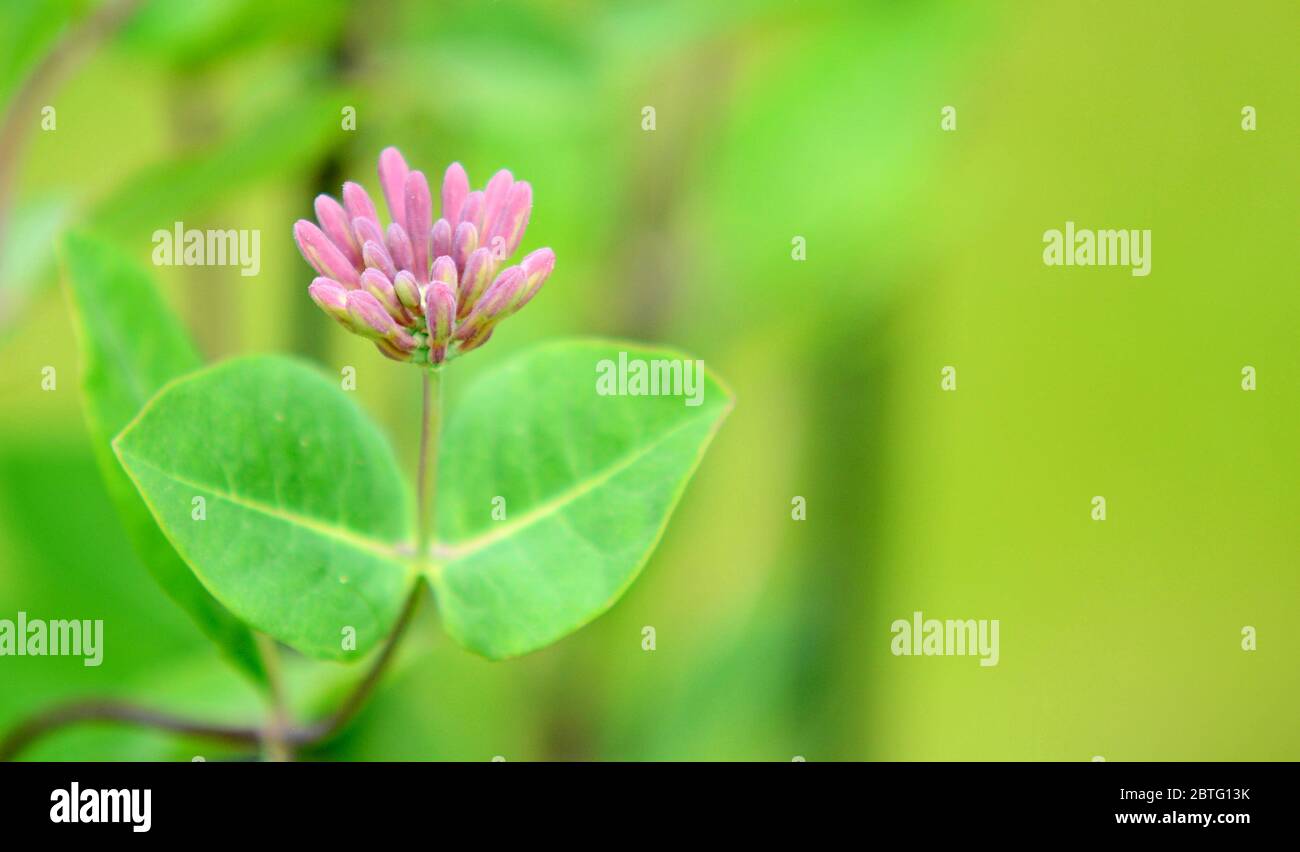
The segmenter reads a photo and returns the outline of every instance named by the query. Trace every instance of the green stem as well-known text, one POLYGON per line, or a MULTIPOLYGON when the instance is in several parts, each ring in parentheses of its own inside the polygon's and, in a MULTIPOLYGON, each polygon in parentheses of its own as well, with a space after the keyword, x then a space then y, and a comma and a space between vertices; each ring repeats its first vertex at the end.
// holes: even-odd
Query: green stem
MULTIPOLYGON (((442 385, 440 372, 433 370, 422 371, 422 411, 416 487, 417 495, 417 536, 416 563, 422 569, 427 566, 434 518, 434 495, 436 484, 437 456, 442 420, 442 385)), ((299 745, 312 745, 330 739, 363 707, 391 660, 418 607, 424 588, 422 572, 417 577, 402 612, 379 654, 365 677, 336 711, 321 721, 289 732, 290 741, 299 745)))
POLYGON ((435 493, 430 487, 430 479, 436 484, 438 461, 438 449, 442 420, 442 386, 441 373, 436 370, 423 371, 421 431, 417 477, 417 531, 416 560, 421 568, 427 567, 435 514, 435 493))
POLYGON ((270 717, 265 730, 264 747, 267 759, 274 762, 283 762, 293 759, 288 742, 288 737, 292 727, 283 679, 281 662, 279 652, 274 640, 261 632, 255 632, 257 647, 267 675, 270 704, 270 717))

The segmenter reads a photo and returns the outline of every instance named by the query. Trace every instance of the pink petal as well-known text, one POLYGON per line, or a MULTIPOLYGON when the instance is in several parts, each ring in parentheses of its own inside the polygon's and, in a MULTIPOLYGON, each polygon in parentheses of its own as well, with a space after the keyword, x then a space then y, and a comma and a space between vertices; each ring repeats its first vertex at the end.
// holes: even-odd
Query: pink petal
POLYGON ((372 240, 367 240, 363 248, 363 259, 366 267, 375 269, 383 273, 386 278, 392 279, 396 276, 398 271, 394 262, 386 248, 382 245, 372 240))
POLYGON ((454 237, 451 242, 451 256, 459 270, 465 270, 469 257, 478 247, 478 238, 477 231, 471 223, 465 222, 457 226, 454 237))
POLYGON ((395 147, 388 147, 381 152, 378 165, 378 174, 383 192, 392 217, 392 221, 406 227, 405 216, 405 198, 404 191, 406 179, 409 169, 401 153, 395 147))
POLYGON ((494 275, 497 267, 497 261, 489 248, 481 247, 472 252, 460 277, 459 304, 459 318, 464 319, 486 290, 494 275))
MULTIPOLYGON (((343 186, 343 204, 349 219, 355 225, 356 218, 362 218, 372 222, 378 229, 379 221, 376 209, 366 190, 359 184, 352 182, 346 182, 343 186)), ((363 244, 364 240, 358 235, 358 244, 363 244)))
POLYGON ((418 282, 425 283, 428 279, 430 232, 432 225, 432 203, 428 183, 423 173, 419 171, 410 171, 406 177, 404 187, 405 209, 406 218, 404 226, 412 243, 414 271, 418 282))
POLYGON ((492 225, 500 216, 505 207, 514 183, 513 176, 508 170, 502 169, 495 174, 489 182, 484 192, 484 206, 480 221, 474 222, 479 232, 490 234, 492 225))
POLYGON ((356 241, 351 229, 349 219, 342 205, 329 195, 321 194, 316 197, 314 207, 318 221, 323 231, 356 268, 360 268, 362 261, 359 245, 356 241))
POLYGON ((399 270, 405 269, 414 273, 413 250, 411 242, 402 226, 397 223, 391 223, 388 228, 386 236, 386 245, 393 260, 399 270))
POLYGON ((436 258, 450 255, 452 250, 453 234, 451 224, 444 218, 437 221, 433 226, 431 235, 432 243, 432 257, 436 258))
POLYGON ((461 208, 469 191, 469 184, 466 172, 459 162, 453 162, 447 169, 445 173, 441 191, 441 217, 448 220, 453 226, 459 223, 461 208))
POLYGON ((513 256, 521 241, 529 219, 533 202, 531 186, 527 181, 519 181, 512 186, 509 196, 500 213, 489 227, 490 238, 489 245, 495 249, 495 240, 499 237, 504 240, 502 259, 513 256))
POLYGON ((294 226, 294 237, 303 256, 321 275, 335 280, 346 287, 357 287, 359 279, 358 271, 326 235, 315 224, 301 218, 294 226))

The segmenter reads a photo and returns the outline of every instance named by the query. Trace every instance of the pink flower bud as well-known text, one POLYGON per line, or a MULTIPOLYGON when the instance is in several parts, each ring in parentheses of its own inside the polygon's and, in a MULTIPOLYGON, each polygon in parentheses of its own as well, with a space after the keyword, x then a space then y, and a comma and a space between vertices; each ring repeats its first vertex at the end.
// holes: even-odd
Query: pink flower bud
POLYGON ((333 279, 350 288, 358 286, 359 278, 358 271, 343 254, 316 225, 302 218, 294 225, 294 237, 303 256, 321 275, 333 279))
POLYGON ((489 245, 499 236, 505 241, 503 256, 507 258, 513 255, 518 248, 529 219, 533 202, 531 186, 527 181, 519 181, 511 187, 510 193, 499 214, 489 225, 489 245))
POLYGON ((450 257, 444 256, 439 258, 435 262, 431 276, 431 280, 444 282, 450 286, 455 294, 458 287, 458 273, 454 262, 450 257))
POLYGON ((390 280, 395 277, 398 271, 390 255, 384 247, 372 240, 367 240, 362 251, 365 267, 379 270, 390 280))
POLYGON ((382 338, 392 340, 400 330, 396 323, 376 298, 366 290, 348 290, 346 305, 358 333, 375 339, 382 338))
POLYGON ((405 230, 400 224, 395 222, 389 225, 386 235, 386 245, 393 260, 398 269, 404 269, 415 273, 412 246, 405 230))
MULTIPOLYGON (((346 182, 343 186, 343 203, 349 219, 352 223, 355 231, 355 220, 359 218, 369 221, 378 229, 379 221, 376 209, 370 197, 364 188, 355 182, 346 182)), ((358 242, 363 244, 364 240, 361 234, 357 233, 358 242)))
POLYGON ((466 342, 486 327, 508 314, 519 297, 526 282, 526 275, 520 266, 512 266, 501 272, 461 324, 456 328, 455 338, 466 342))
POLYGON ((374 340, 377 350, 386 357, 392 360, 400 362, 408 362, 412 360, 410 356, 410 351, 405 351, 398 346, 384 339, 374 340))
POLYGON ((459 296, 459 318, 464 319, 485 291, 495 275, 498 263, 491 251, 487 248, 478 248, 470 255, 460 279, 459 296))
POLYGON ((487 324, 471 337, 459 344, 458 348, 461 353, 471 351, 486 343, 490 338, 495 328, 495 324, 487 324))
POLYGON ((413 271, 418 282, 425 283, 428 279, 428 266, 431 260, 429 252, 430 242, 430 230, 432 226, 432 203, 428 183, 423 173, 419 171, 411 171, 406 175, 404 191, 406 220, 404 226, 413 248, 413 271))
POLYGON ((554 270, 555 254, 548 247, 531 252, 516 266, 501 268, 519 248, 531 215, 534 194, 528 181, 516 181, 508 170, 497 171, 482 190, 472 191, 464 168, 457 162, 447 167, 440 186, 441 215, 436 219, 429 185, 423 171, 412 171, 400 152, 390 146, 380 153, 378 171, 383 196, 392 215, 385 229, 368 192, 356 182, 344 183, 341 201, 324 194, 313 201, 319 225, 303 219, 294 224, 294 238, 306 260, 319 274, 308 288, 310 297, 325 312, 353 332, 371 339, 383 356, 402 362, 440 365, 454 352, 472 351, 489 340, 497 325, 533 298, 554 270))
POLYGON ((484 191, 484 204, 481 220, 474 222, 478 231, 490 235, 493 224, 500 216, 505 207, 514 182, 512 174, 507 169, 502 169, 491 178, 484 191))
POLYGON ((463 204, 460 217, 460 222, 471 222, 478 231, 482 232, 482 222, 484 199, 484 193, 480 191, 473 191, 468 194, 463 204))
POLYGON ((418 311, 421 306, 421 299, 419 286, 414 277, 409 271, 403 270, 397 273, 393 281, 394 290, 403 306, 410 311, 418 311))
POLYGON ((425 296, 425 315, 431 345, 444 344, 451 338, 453 324, 456 311, 456 301, 454 289, 445 282, 436 280, 427 288, 425 296))
POLYGON ((383 193, 392 217, 392 221, 406 228, 405 215, 405 181, 410 170, 400 152, 395 147, 388 147, 381 152, 378 165, 378 173, 383 193))
POLYGON ((452 251, 453 233, 451 224, 445 219, 439 219, 433 226, 431 234, 432 248, 431 258, 435 258, 451 255, 452 251))
POLYGON ((461 208, 466 197, 469 193, 469 186, 467 174, 459 162, 453 162, 447 169, 444 175, 441 192, 441 217, 448 220, 453 226, 459 223, 461 208))
POLYGON ((349 220, 342 206, 333 198, 325 194, 316 196, 314 207, 318 221, 322 230, 355 268, 360 268, 362 264, 360 248, 351 230, 349 220))
POLYGON ((449 253, 459 270, 463 272, 468 262, 469 256, 478 248, 478 234, 472 223, 465 222, 458 225, 451 243, 451 249, 449 253))
POLYGON ((512 313, 519 310, 533 298, 554 269, 555 261, 555 254, 551 248, 543 248, 534 251, 525 256, 520 264, 525 273, 526 279, 525 287, 518 300, 512 309, 512 313))
POLYGON ((414 320, 404 308, 395 291, 393 283, 381 272, 377 269, 368 269, 360 275, 361 288, 375 297, 394 320, 403 325, 410 325, 414 320))
POLYGON ((354 329, 350 315, 347 309, 346 296, 347 291, 331 279, 323 277, 317 277, 308 288, 309 295, 321 310, 333 318, 350 331, 354 329))
POLYGON ((372 241, 383 247, 385 241, 383 232, 375 221, 364 217, 357 217, 352 220, 352 227, 360 245, 364 246, 367 241, 372 241))

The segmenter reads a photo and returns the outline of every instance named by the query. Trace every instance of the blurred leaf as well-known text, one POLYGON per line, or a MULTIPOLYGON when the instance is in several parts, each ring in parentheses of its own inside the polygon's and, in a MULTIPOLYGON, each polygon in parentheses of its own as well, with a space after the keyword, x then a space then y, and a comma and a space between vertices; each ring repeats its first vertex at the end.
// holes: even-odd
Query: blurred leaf
POLYGON ((51 253, 52 241, 69 217, 73 205, 66 197, 49 195, 28 202, 18 207, 8 221, 9 230, 0 249, 0 335, 11 329, 31 298, 33 293, 44 280, 51 253))
POLYGON ((65 27, 83 14, 88 5, 87 0, 48 0, 41 3, 7 3, 0 7, 0 103, 7 100, 20 79, 28 73, 39 57, 45 54, 65 27))
POLYGON ((216 597, 255 627, 311 656, 344 660, 359 658, 388 634, 414 575, 396 549, 409 535, 411 513, 400 470, 384 436, 339 387, 302 363, 278 357, 254 357, 235 360, 185 377, 165 387, 114 441, 115 450, 169 539, 216 597), (194 519, 194 498, 204 498, 205 520, 194 519), (355 629, 356 649, 343 647, 346 627, 355 629))
POLYGON ((710 376, 704 380, 702 405, 687 405, 684 396, 597 395, 595 384, 601 361, 669 359, 691 366, 682 354, 596 340, 547 344, 518 357, 472 386, 450 417, 442 447, 438 503, 439 538, 448 558, 433 577, 445 628, 466 647, 492 658, 510 657, 538 649, 571 633, 609 608, 631 584, 652 552, 683 489, 732 403, 730 394, 710 376), (492 511, 496 497, 504 498, 509 518, 494 521, 492 511))
POLYGON ((94 207, 88 218, 93 229, 103 233, 138 238, 141 232, 170 227, 173 222, 191 218, 220 198, 250 189, 311 162, 338 136, 340 97, 324 94, 294 99, 243 132, 197 155, 190 155, 143 170, 94 207))
POLYGON ((268 43, 303 42, 309 43, 323 39, 335 31, 343 19, 345 4, 336 0, 280 0, 272 4, 254 0, 189 0, 181 4, 168 0, 151 0, 136 14, 120 38, 123 47, 139 57, 152 61, 162 61, 176 68, 187 69, 212 63, 226 62, 268 43))
POLYGON ((149 275, 106 242, 74 232, 64 239, 63 254, 69 298, 81 354, 83 403, 87 424, 103 476, 145 565, 170 597, 193 617, 205 634, 217 642, 235 663, 259 681, 266 678, 251 633, 204 589, 159 531, 110 450, 110 442, 160 387, 174 378, 201 366, 201 360, 180 324, 159 295, 149 275))

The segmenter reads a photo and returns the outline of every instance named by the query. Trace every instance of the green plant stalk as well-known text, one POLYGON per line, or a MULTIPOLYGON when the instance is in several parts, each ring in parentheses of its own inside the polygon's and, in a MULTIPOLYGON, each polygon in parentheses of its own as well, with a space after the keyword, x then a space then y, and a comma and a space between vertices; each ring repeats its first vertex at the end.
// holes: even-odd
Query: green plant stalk
POLYGON ((280 655, 274 639, 258 631, 255 636, 259 653, 266 671, 269 690, 269 718, 264 739, 264 747, 265 757, 271 762, 284 762, 292 758, 286 738, 287 733, 291 727, 291 722, 285 690, 280 655))
POLYGON ((417 609, 425 587, 424 570, 428 563, 431 537, 434 524, 437 459, 443 418, 441 373, 437 368, 422 371, 422 398, 421 431, 416 478, 416 550, 414 556, 418 571, 402 612, 367 675, 333 714, 318 722, 290 733, 291 741, 299 745, 313 745, 330 739, 363 707, 391 659, 417 609))
POLYGON ((422 405, 421 432, 417 478, 417 533, 416 558, 418 566, 422 569, 427 567, 436 509, 436 485, 438 461, 438 451, 442 422, 442 386, 441 369, 435 368, 422 373, 422 405), (429 488, 431 479, 435 485, 433 489, 429 488))
POLYGON ((424 568, 428 566, 434 522, 438 448, 443 418, 441 372, 436 369, 422 371, 421 431, 416 479, 417 505, 415 560, 419 571, 399 617, 365 676, 331 714, 316 722, 300 726, 291 725, 276 663, 277 653, 272 640, 259 634, 259 646, 273 680, 269 718, 263 726, 232 726, 191 719, 111 700, 93 699, 72 702, 44 710, 19 723, 0 743, 0 761, 11 760, 42 736, 74 724, 89 722, 111 723, 159 729, 198 738, 260 746, 271 760, 291 759, 291 748, 315 746, 334 737, 365 705, 393 657, 419 605, 425 587, 424 568))

